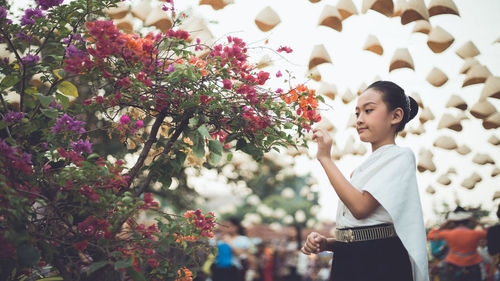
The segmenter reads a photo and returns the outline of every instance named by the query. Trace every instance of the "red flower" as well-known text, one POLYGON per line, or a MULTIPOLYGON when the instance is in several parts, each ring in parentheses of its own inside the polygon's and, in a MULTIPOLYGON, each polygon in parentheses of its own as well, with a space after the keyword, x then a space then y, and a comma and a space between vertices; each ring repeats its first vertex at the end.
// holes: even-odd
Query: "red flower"
POLYGON ((87 248, 88 244, 88 241, 86 240, 84 240, 78 243, 73 244, 73 247, 78 251, 83 251, 87 248))
POLYGON ((232 82, 228 79, 224 79, 223 82, 223 87, 226 89, 230 90, 232 87, 232 82))
POLYGON ((157 267, 159 266, 159 262, 155 259, 153 258, 151 258, 147 260, 147 263, 152 267, 157 267))

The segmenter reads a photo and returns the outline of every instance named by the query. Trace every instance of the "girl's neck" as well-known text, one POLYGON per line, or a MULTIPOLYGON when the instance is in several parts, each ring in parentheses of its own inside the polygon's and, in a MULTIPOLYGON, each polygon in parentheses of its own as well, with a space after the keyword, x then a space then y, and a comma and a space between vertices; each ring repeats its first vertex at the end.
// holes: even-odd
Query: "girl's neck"
POLYGON ((379 148, 385 145, 391 144, 395 144, 395 139, 393 138, 389 139, 388 139, 381 141, 373 142, 371 143, 372 149, 372 153, 378 149, 379 148))

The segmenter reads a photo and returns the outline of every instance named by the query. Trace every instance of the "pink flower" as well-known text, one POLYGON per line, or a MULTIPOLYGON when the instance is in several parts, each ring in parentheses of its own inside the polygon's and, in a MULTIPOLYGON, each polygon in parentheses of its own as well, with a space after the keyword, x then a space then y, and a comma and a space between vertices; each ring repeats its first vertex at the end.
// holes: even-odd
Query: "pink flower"
POLYGON ((290 48, 285 46, 279 46, 281 47, 277 49, 277 52, 283 52, 283 51, 287 53, 290 53, 294 51, 290 48))
POLYGON ((123 115, 120 119, 120 124, 125 125, 129 123, 130 122, 130 118, 126 115, 123 115))
POLYGON ((279 88, 275 91, 275 92, 279 94, 282 93, 283 93, 283 89, 279 88))
POLYGON ((281 71, 278 71, 276 74, 277 79, 278 78, 283 76, 282 75, 281 71))
POLYGON ((147 260, 147 263, 152 267, 157 267, 159 266, 159 262, 155 259, 153 258, 151 258, 147 260))
POLYGON ((230 90, 232 87, 232 82, 228 79, 224 79, 223 82, 223 87, 226 89, 230 90))
POLYGON ((143 127, 143 120, 138 120, 135 122, 135 126, 138 130, 139 129, 143 127))
POLYGON ((88 244, 88 241, 86 240, 84 240, 78 243, 73 244, 73 247, 78 251, 83 251, 87 248, 88 244))

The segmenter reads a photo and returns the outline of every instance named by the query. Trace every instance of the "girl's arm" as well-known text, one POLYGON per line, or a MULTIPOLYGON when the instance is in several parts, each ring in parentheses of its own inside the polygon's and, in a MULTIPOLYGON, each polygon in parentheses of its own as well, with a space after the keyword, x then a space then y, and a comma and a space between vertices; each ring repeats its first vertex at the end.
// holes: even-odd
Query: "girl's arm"
POLYGON ((378 201, 369 193, 365 191, 362 192, 356 189, 343 175, 335 164, 331 159, 330 152, 332 140, 324 129, 313 129, 313 140, 316 140, 318 144, 318 150, 317 157, 328 177, 330 182, 340 199, 350 211, 356 219, 363 219, 369 216, 379 205, 378 201))

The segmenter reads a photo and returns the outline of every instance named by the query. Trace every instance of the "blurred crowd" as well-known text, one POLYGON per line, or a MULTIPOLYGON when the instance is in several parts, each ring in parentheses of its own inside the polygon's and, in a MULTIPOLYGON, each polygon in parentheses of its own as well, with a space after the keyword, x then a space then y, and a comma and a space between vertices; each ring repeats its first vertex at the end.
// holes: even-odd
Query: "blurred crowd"
MULTIPOLYGON (((294 236, 284 235, 279 239, 274 239, 251 238, 247 236, 245 230, 240 224, 238 220, 230 219, 217 231, 213 242, 217 247, 218 251, 217 255, 210 255, 203 264, 195 280, 201 281, 329 281, 331 264, 334 253, 328 252, 308 256, 301 253, 299 244, 294 236)), ((429 250, 429 269, 431 281, 500 281, 499 259, 500 255, 500 224, 485 225, 478 222, 471 213, 458 206, 454 211, 447 214, 442 223, 429 231, 427 235, 429 250)), ((500 220, 500 206, 496 213, 500 220)))

